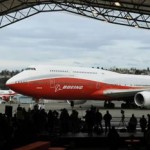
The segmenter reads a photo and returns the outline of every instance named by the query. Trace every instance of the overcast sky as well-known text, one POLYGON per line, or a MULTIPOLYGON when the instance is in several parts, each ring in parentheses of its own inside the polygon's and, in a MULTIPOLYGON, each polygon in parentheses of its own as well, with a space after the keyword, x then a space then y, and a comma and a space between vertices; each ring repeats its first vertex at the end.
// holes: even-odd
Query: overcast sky
POLYGON ((39 64, 49 64, 79 66, 95 67, 97 66, 107 68, 113 67, 128 68, 134 67, 139 68, 145 68, 150 67, 150 30, 140 29, 110 24, 72 14, 64 13, 52 12, 54 13, 42 13, 26 19, 1 29, 0 30, 0 70, 5 69, 13 70, 25 68, 30 65, 39 64))

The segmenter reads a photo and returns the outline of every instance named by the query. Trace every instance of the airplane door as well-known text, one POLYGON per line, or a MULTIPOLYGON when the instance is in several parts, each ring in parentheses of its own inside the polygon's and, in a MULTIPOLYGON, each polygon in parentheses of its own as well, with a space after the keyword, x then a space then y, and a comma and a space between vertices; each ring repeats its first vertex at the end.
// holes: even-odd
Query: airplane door
POLYGON ((100 89, 100 84, 101 83, 97 82, 96 87, 96 89, 100 89))
POLYGON ((55 79, 50 79, 50 88, 55 88, 55 79))

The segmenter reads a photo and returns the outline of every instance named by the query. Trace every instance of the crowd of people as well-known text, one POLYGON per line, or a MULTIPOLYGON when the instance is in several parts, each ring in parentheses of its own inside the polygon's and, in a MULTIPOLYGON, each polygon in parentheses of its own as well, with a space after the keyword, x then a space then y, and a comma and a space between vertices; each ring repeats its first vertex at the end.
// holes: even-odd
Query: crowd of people
MULTIPOLYGON (((37 140, 39 135, 44 133, 49 135, 50 136, 58 135, 62 135, 67 133, 70 132, 74 134, 79 132, 83 132, 88 133, 89 137, 93 135, 93 133, 100 134, 105 133, 105 135, 109 137, 110 140, 113 136, 113 141, 114 139, 114 134, 116 138, 116 140, 119 136, 118 132, 116 129, 112 124, 111 126, 112 116, 107 109, 106 114, 102 115, 102 114, 97 108, 92 106, 91 108, 87 110, 85 115, 84 118, 79 118, 79 114, 77 110, 72 110, 71 114, 69 114, 68 110, 64 108, 59 112, 55 110, 50 110, 47 112, 43 109, 39 109, 37 105, 35 105, 33 109, 31 109, 27 110, 19 105, 16 112, 13 116, 0 113, 0 148, 4 146, 5 146, 5 149, 15 146, 17 146, 31 142, 37 140)), ((136 132, 136 127, 139 121, 139 123, 141 128, 141 132, 144 132, 148 140, 149 139, 150 139, 150 114, 147 115, 147 119, 144 115, 138 120, 133 113, 127 125, 127 131, 130 132, 136 132)), ((147 143, 150 143, 150 140, 148 141, 147 139, 147 143)))

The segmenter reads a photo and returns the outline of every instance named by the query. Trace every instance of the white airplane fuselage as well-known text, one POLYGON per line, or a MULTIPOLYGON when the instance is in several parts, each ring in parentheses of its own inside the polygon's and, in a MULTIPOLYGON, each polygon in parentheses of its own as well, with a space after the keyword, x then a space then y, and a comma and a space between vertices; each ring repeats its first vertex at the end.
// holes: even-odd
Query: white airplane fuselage
POLYGON ((30 67, 8 80, 6 84, 9 88, 17 92, 18 93, 33 97, 37 99, 42 98, 46 99, 67 100, 119 100, 124 99, 129 97, 133 97, 134 99, 138 98, 137 105, 142 101, 139 95, 142 92, 144 103, 143 105, 150 105, 150 76, 142 75, 136 75, 122 74, 114 72, 99 69, 79 67, 74 67, 52 66, 44 66, 40 65, 38 66, 32 66, 30 67))

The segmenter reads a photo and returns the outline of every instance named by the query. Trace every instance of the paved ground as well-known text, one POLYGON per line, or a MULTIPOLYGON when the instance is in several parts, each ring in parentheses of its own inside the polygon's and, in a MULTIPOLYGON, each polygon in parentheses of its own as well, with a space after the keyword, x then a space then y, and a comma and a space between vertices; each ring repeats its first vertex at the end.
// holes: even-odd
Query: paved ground
MULTIPOLYGON (((98 107, 100 111, 103 115, 106 113, 106 108, 105 110, 102 106, 103 106, 103 102, 89 101, 84 104, 75 106, 74 109, 75 109, 79 112, 79 116, 82 118, 85 114, 87 109, 90 109, 91 105, 98 107)), ((51 110, 55 110, 59 111, 64 108, 66 108, 69 112, 70 114, 72 110, 72 109, 69 104, 65 101, 49 101, 49 103, 46 103, 44 107, 46 111, 47 111, 51 109, 51 110)), ((126 118, 131 117, 132 114, 134 113, 136 117, 141 117, 142 115, 146 115, 145 116, 150 113, 150 109, 144 109, 146 110, 138 109, 124 109, 125 113, 125 116, 126 118)), ((108 110, 109 110, 112 116, 118 118, 116 117, 120 117, 122 116, 121 112, 121 108, 117 107, 116 109, 107 109, 108 110)), ((3 113, 5 112, 5 106, 8 105, 12 106, 13 108, 13 112, 17 112, 16 111, 18 104, 11 104, 5 103, 7 104, 0 104, 0 112, 3 113)), ((21 106, 26 108, 26 110, 27 110, 32 107, 33 107, 33 104, 21 104, 21 106)), ((119 107, 120 102, 117 102, 117 103, 119 107)), ((41 105, 42 107, 42 104, 41 105)))

